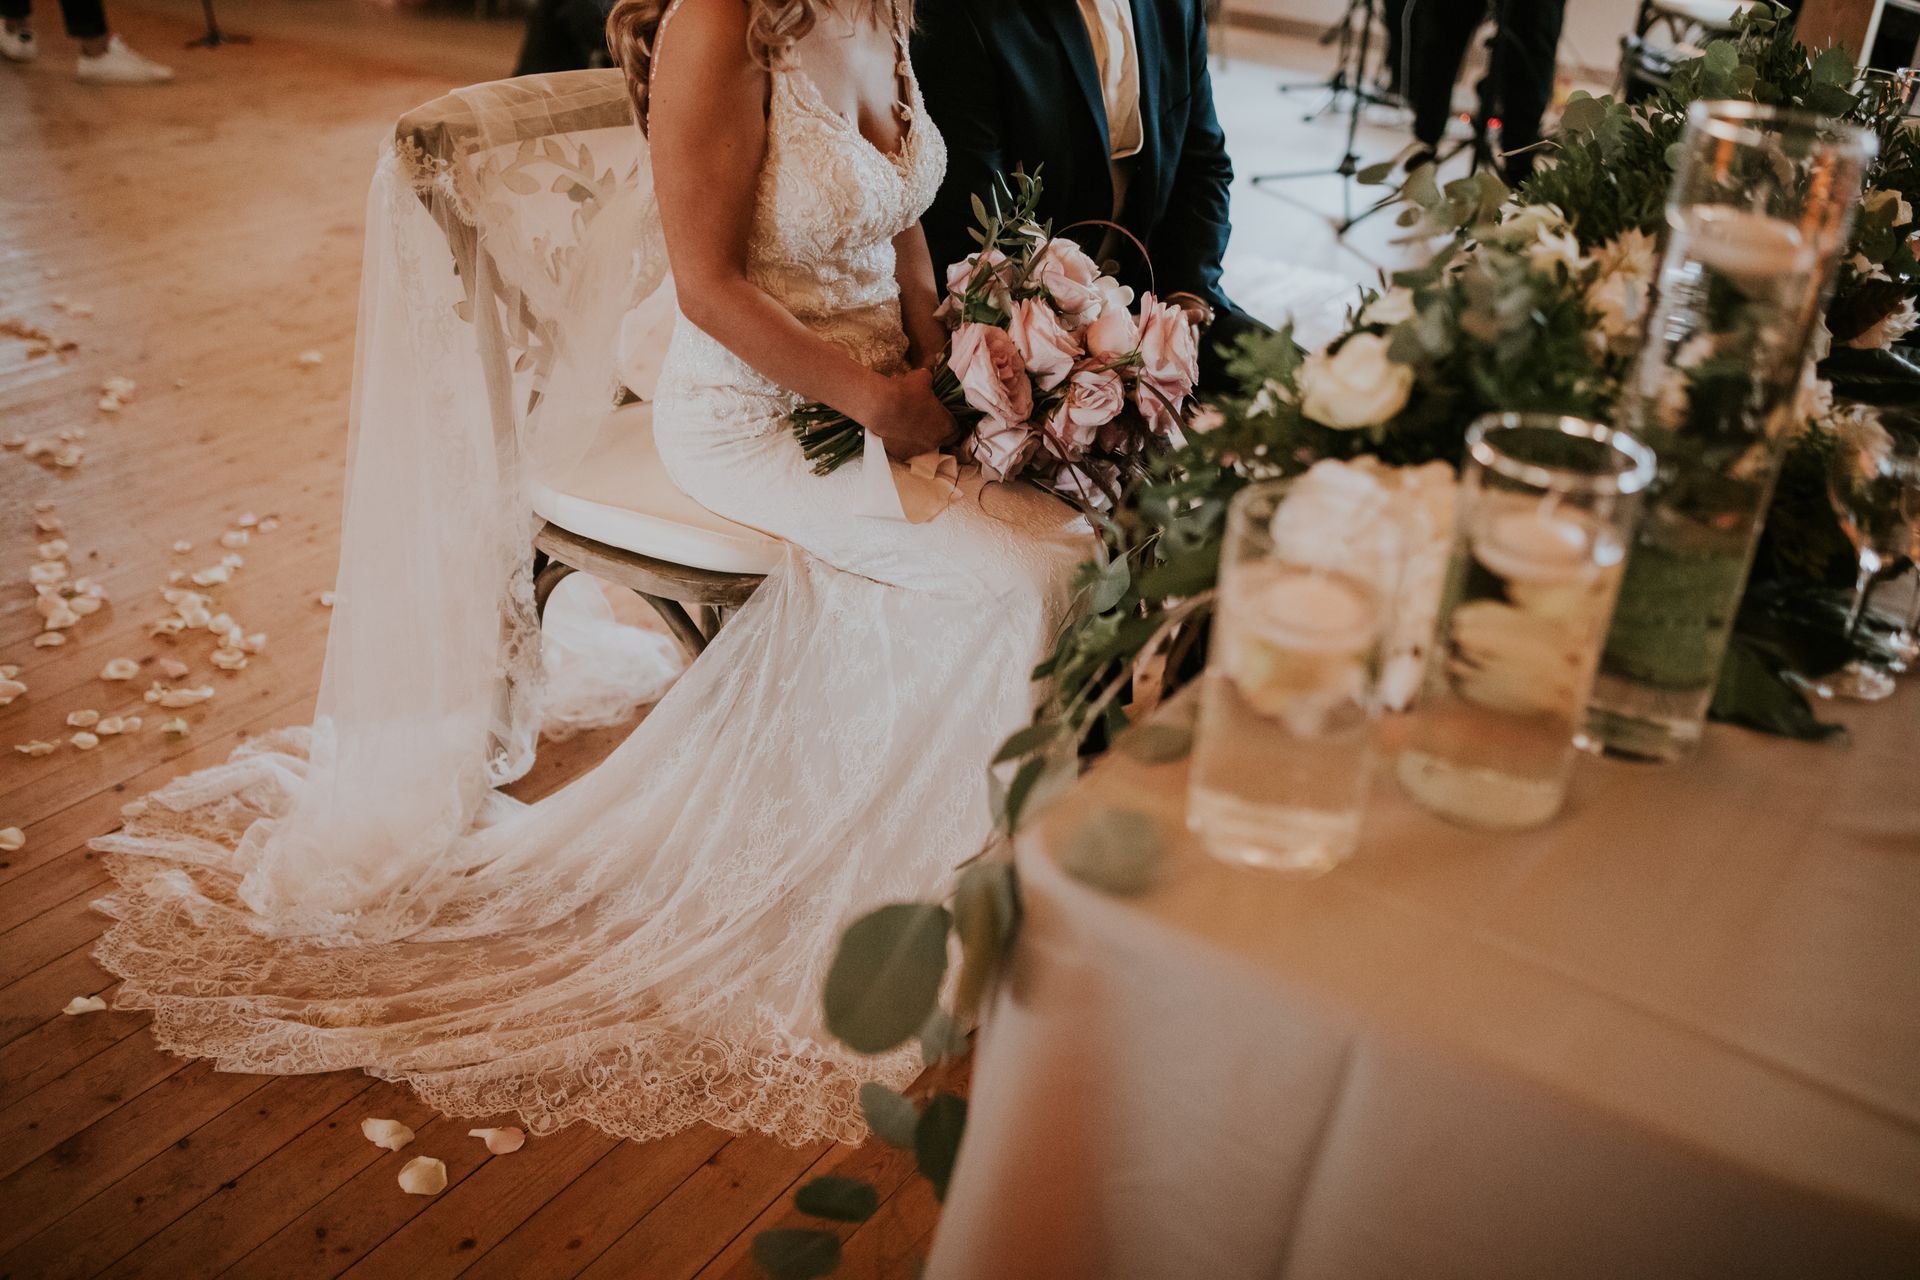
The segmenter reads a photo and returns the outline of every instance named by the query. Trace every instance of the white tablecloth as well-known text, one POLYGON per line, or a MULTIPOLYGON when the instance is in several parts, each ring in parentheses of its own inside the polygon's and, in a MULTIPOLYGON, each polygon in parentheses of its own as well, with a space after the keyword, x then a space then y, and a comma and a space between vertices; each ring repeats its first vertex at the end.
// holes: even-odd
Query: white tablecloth
POLYGON ((1011 972, 983 1033, 969 1127, 928 1272, 930 1280, 1459 1277, 1920 1277, 1920 691, 1908 684, 1890 702, 1843 712, 1855 733, 1846 743, 1802 744, 1716 727, 1695 762, 1668 768, 1582 761, 1568 813, 1541 832, 1496 836, 1449 826, 1417 810, 1383 777, 1359 856, 1320 880, 1287 880, 1217 864, 1183 830, 1184 767, 1109 758, 1019 844, 1025 913, 1011 972), (1130 900, 1108 896, 1064 874, 1055 859, 1067 835, 1100 804, 1152 813, 1175 848, 1156 887, 1130 900))

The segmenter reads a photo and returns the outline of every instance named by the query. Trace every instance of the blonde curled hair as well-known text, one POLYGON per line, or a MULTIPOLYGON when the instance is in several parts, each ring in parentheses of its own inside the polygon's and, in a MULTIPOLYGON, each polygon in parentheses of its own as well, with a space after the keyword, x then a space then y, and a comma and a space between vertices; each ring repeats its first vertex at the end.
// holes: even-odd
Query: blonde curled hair
MULTIPOLYGON (((837 10, 864 20, 879 20, 895 6, 895 0, 744 0, 748 10, 748 48, 756 63, 770 69, 783 54, 814 29, 823 10, 837 10)), ((648 118, 648 98, 657 37, 663 20, 676 0, 617 0, 606 21, 606 36, 610 52, 623 70, 639 124, 644 131, 648 118)), ((905 13, 908 5, 902 0, 898 7, 905 13)))

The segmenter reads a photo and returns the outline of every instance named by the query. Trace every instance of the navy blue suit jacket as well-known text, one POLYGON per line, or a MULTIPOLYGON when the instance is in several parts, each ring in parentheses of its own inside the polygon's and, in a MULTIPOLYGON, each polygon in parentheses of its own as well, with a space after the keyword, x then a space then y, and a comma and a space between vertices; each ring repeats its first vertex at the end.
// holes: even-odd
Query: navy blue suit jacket
MULTIPOLYGON (((1108 127, 1091 40, 1076 0, 917 0, 912 53, 923 96, 950 150, 946 180, 923 222, 938 274, 973 250, 971 197, 990 191, 997 175, 1018 170, 1041 175, 1044 191, 1040 213, 1060 229, 1081 221, 1112 218, 1113 198, 1108 127)), ((1205 344, 1209 347, 1253 322, 1220 289, 1221 260, 1229 238, 1229 188, 1233 174, 1212 98, 1202 0, 1131 0, 1138 53, 1143 141, 1118 221, 1142 241, 1152 260, 1153 286, 1161 295, 1189 291, 1211 302, 1219 317, 1205 344)), ((1125 246, 1117 252, 1123 281, 1143 291, 1150 283, 1136 252, 1125 246)), ((1090 248, 1099 245, 1105 231, 1096 226, 1073 233, 1090 248)))

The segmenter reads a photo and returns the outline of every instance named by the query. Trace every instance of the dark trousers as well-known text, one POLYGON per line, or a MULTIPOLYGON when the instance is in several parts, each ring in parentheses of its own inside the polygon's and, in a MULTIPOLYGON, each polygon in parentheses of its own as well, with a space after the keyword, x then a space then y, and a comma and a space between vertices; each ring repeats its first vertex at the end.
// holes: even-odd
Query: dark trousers
MULTIPOLYGON (((1483 107, 1501 120, 1501 150, 1511 153, 1538 143, 1541 119, 1553 93, 1557 47, 1564 19, 1565 0, 1408 0, 1409 45, 1407 93, 1413 107, 1415 139, 1436 147, 1445 131, 1454 86, 1473 35, 1490 9, 1497 28, 1490 47, 1489 72, 1482 91, 1483 107)), ((1519 182, 1532 170, 1534 153, 1509 158, 1505 172, 1509 183, 1519 182)))
MULTIPOLYGON (((102 0, 59 0, 67 34, 77 40, 97 39, 109 33, 102 0)), ((0 0, 0 20, 17 21, 27 18, 31 11, 31 0, 0 0)))

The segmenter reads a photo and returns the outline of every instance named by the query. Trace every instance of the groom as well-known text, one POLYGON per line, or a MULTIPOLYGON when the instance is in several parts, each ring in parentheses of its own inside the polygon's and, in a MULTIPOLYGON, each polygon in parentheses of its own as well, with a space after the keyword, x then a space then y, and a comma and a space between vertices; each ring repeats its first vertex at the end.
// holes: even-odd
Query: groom
POLYGON ((1221 260, 1229 238, 1228 190, 1233 174, 1213 105, 1202 0, 917 0, 912 57, 929 111, 946 140, 950 156, 945 182, 923 222, 938 274, 973 251, 971 200, 992 190, 996 177, 1014 170, 1040 174, 1044 189, 1040 215, 1059 229, 1090 220, 1116 221, 1143 244, 1152 262, 1151 276, 1130 241, 1097 225, 1072 232, 1092 253, 1119 262, 1122 282, 1181 306, 1201 325, 1202 388, 1231 389, 1219 350, 1241 333, 1265 329, 1220 291, 1221 260))

